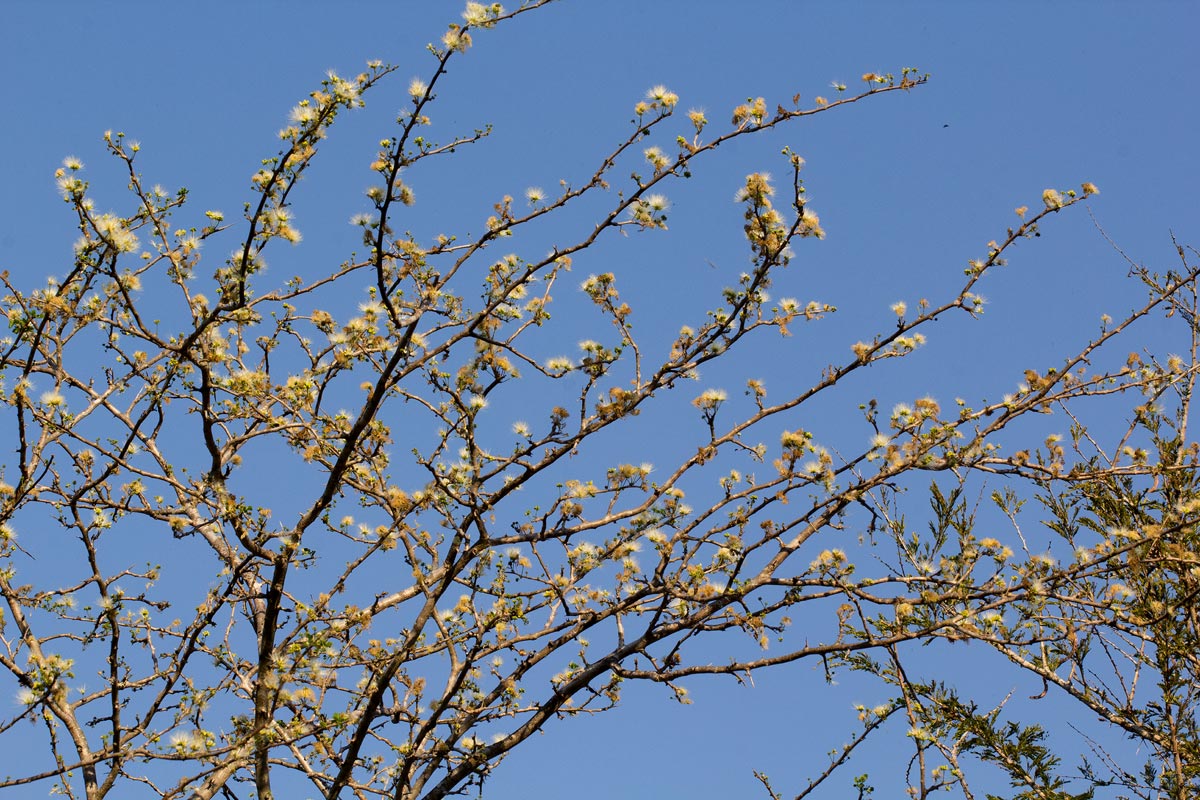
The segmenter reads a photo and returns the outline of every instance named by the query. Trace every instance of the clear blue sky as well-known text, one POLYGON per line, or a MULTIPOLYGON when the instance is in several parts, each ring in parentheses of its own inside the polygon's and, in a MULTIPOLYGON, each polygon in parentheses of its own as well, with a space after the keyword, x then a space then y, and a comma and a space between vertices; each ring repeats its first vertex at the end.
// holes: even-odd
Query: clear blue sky
MULTIPOLYGON (((944 297, 957 287, 963 266, 1012 223, 1014 206, 1039 204, 1042 189, 1094 181, 1102 192, 1090 205, 1099 223, 1134 259, 1165 269, 1173 266, 1172 230, 1182 242, 1200 243, 1195 52, 1200 6, 1183 2, 844 3, 568 0, 476 37, 475 49, 454 62, 432 113, 439 136, 494 124, 492 138, 412 178, 418 200, 409 223, 419 234, 478 230, 498 196, 567 179, 578 183, 627 131, 633 103, 660 82, 719 121, 747 97, 832 96, 831 80, 859 86, 858 75, 916 66, 933 76, 927 86, 826 115, 717 153, 691 183, 672 191, 671 232, 579 259, 576 276, 611 269, 628 278, 635 296, 661 304, 661 318, 644 317, 645 328, 677 329, 674 313, 730 279, 746 260, 733 193, 747 171, 783 171, 778 148, 788 143, 807 160, 806 182, 829 238, 805 244, 778 293, 832 302, 845 312, 788 351, 770 351, 753 368, 781 382, 806 380, 802 365, 844 358, 849 344, 885 326, 891 302, 944 297)), ((98 205, 121 208, 124 182, 100 143, 104 129, 120 130, 142 143, 141 170, 150 183, 190 187, 194 211, 217 207, 236 218, 259 160, 272 155, 288 112, 331 69, 351 75, 375 57, 402 69, 339 126, 302 187, 295 211, 305 244, 269 259, 281 276, 339 262, 355 244, 349 216, 364 209, 374 142, 387 135, 410 78, 427 74, 433 61, 424 49, 462 9, 459 2, 7 3, 0 17, 0 68, 8 75, 0 195, 0 267, 27 288, 66 270, 76 232, 52 176, 66 154, 84 160, 98 205)), ((751 769, 766 770, 786 793, 847 731, 857 687, 825 687, 816 668, 804 664, 759 677, 755 689, 735 689, 729 680, 697 683, 694 706, 677 707, 661 691, 633 690, 622 708, 606 717, 555 723, 510 758, 485 790, 486 798, 756 797, 751 769)), ((1007 270, 981 288, 991 304, 983 321, 957 327, 904 370, 880 375, 861 392, 886 404, 927 392, 992 399, 1014 387, 1033 352, 1042 364, 1081 342, 1105 310, 1116 316, 1142 296, 1083 209, 1050 220, 1040 240, 1020 244, 1007 270)), ((583 333, 566 332, 563 349, 583 333)))

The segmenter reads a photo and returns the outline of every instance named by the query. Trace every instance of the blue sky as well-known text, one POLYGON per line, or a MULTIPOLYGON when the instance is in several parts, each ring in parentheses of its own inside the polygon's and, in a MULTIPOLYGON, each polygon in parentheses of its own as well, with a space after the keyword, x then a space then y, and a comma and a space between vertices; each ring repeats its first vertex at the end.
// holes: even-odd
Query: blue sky
MULTIPOLYGON (((1135 260, 1164 269, 1174 266, 1170 234, 1197 244, 1199 158, 1194 46, 1200 11, 1194 3, 843 3, 565 1, 476 37, 476 47, 453 65, 432 112, 438 136, 494 124, 492 137, 413 177, 417 200, 410 225, 419 234, 478 230, 499 195, 586 179, 601 157, 626 134, 633 104, 660 82, 718 122, 747 97, 834 96, 829 83, 914 66, 932 75, 929 85, 815 118, 721 150, 671 195, 671 232, 662 236, 635 235, 578 260, 575 276, 614 269, 645 308, 644 329, 672 331, 747 262, 734 192, 747 171, 784 171, 778 149, 788 143, 807 160, 805 178, 828 239, 804 244, 778 293, 831 302, 843 310, 814 336, 796 338, 712 380, 758 371, 785 385, 802 383, 822 364, 847 356, 849 344, 887 326, 890 303, 948 296, 961 282, 961 269, 1012 223, 1014 206, 1039 204, 1042 190, 1093 181, 1102 191, 1089 205, 1098 224, 1135 260)), ((235 218, 260 160, 273 154, 288 111, 332 69, 351 75, 374 57, 402 68, 336 129, 301 188, 295 212, 306 242, 269 260, 280 275, 314 270, 344 258, 356 239, 348 217, 366 208, 367 163, 403 101, 409 78, 427 74, 433 60, 424 50, 461 11, 459 2, 194 4, 10 3, 0 25, 0 66, 9 77, 0 204, 0 267, 26 288, 66 271, 76 230, 52 179, 54 170, 69 153, 85 161, 98 205, 121 206, 124 181, 99 140, 104 129, 120 130, 143 143, 139 164, 148 181, 192 190, 193 212, 216 207, 235 218)), ((803 663, 756 679, 755 689, 734 688, 729 680, 695 684, 695 705, 680 707, 654 688, 633 690, 622 708, 606 717, 558 723, 512 756, 486 789, 487 798, 755 796, 751 769, 766 770, 786 793, 849 727, 856 686, 825 687, 818 668, 803 663)), ((1101 312, 1119 315, 1142 296, 1083 209, 1049 220, 1040 239, 1019 245, 1008 267, 981 288, 991 304, 982 321, 958 323, 903 370, 875 371, 853 388, 885 405, 923 393, 993 399, 1014 387, 1030 360, 1046 365, 1094 332, 1101 312)), ((564 350, 589 332, 582 322, 562 335, 564 350)), ((1139 335, 1151 342, 1163 335, 1159 322, 1147 321, 1139 335)), ((672 442, 642 441, 648 459, 672 442)))

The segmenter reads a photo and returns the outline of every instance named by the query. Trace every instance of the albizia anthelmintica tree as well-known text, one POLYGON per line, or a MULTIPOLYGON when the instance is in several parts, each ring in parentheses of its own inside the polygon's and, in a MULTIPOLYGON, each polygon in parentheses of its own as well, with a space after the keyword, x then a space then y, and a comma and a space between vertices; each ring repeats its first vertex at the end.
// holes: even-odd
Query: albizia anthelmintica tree
POLYGON ((664 683, 683 701, 691 676, 746 673, 808 659, 877 676, 894 699, 860 714, 862 729, 801 792, 821 786, 868 736, 891 727, 912 752, 905 779, 914 795, 954 787, 971 797, 971 764, 996 767, 1031 797, 1061 797, 1065 783, 1040 732, 905 672, 906 643, 977 639, 1148 744, 1148 767, 1103 763, 1092 776, 1150 796, 1194 797, 1194 522, 1200 503, 1186 426, 1196 349, 1160 362, 1145 354, 1106 368, 1101 353, 1138 318, 1163 309, 1192 324, 1197 270, 1187 264, 1162 276, 1140 271, 1145 300, 1071 353, 1039 354, 1010 397, 942 404, 925 395, 887 411, 846 381, 873 364, 872 381, 902 370, 934 321, 963 325, 984 310, 977 288, 1020 241, 1097 190, 1041 190, 940 298, 896 307, 858 342, 829 345, 828 364, 803 390, 774 394, 768 378, 727 392, 692 380, 717 363, 753 358, 757 341, 790 333, 807 348, 825 346, 806 332, 837 309, 817 301, 768 298, 773 280, 824 232, 802 186, 803 158, 785 149, 774 178, 752 171, 737 190, 750 265, 690 323, 664 340, 640 332, 618 268, 586 276, 581 290, 604 323, 574 357, 552 355, 573 331, 550 313, 551 298, 580 286, 561 280, 575 259, 617 234, 638 232, 627 247, 666 227, 667 196, 728 143, 922 85, 920 73, 864 74, 865 88, 808 105, 751 100, 711 120, 659 86, 636 103, 629 135, 557 189, 496 198, 491 218, 428 240, 405 232, 411 185, 487 131, 436 142, 427 134, 439 80, 485 30, 546 5, 530 0, 513 10, 473 3, 434 47, 431 72, 407 86, 406 110, 380 136, 367 212, 355 216, 362 248, 320 273, 292 279, 263 269, 268 253, 300 240, 289 205, 339 117, 394 80, 395 67, 372 61, 358 76, 332 75, 293 110, 279 149, 254 176, 243 215, 193 211, 184 190, 166 191, 142 180, 133 143, 109 133, 106 147, 128 173, 129 197, 120 213, 98 211, 79 160, 67 159, 56 178, 78 221, 74 264, 36 289, 6 276, 0 553, 0 664, 21 705, 0 723, 6 758, 0 787, 81 797, 443 797, 479 785, 504 756, 556 718, 613 708, 629 680, 664 683), (627 463, 596 443, 658 407, 688 410, 691 441, 664 443, 657 465, 627 463), (1057 545, 1053 554, 977 530, 968 486, 984 477, 1019 535, 1023 500, 1041 498, 1057 545), (831 396, 862 410, 862 428, 834 450, 809 408, 831 396), (547 252, 522 246, 521 233, 581 208, 597 215, 547 252), (1134 415, 1130 427, 1102 437, 1074 415, 1080 401, 1134 415), (1068 439, 1022 432, 1026 416, 1050 412, 1067 421, 1068 439), (930 515, 929 529, 904 524, 908 506, 930 515), (368 300, 350 315, 327 311, 363 294, 368 300), (1135 697, 1128 676, 1153 686, 1135 697), (523 422, 497 411, 519 405, 523 422), (284 500, 270 475, 289 482, 284 500))

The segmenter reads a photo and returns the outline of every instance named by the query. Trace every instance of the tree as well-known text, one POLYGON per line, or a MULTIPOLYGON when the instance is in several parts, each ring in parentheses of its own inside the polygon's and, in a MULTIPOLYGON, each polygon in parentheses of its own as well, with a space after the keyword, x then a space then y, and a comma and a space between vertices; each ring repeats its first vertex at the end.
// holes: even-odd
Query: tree
POLYGON ((981 315, 980 283, 1043 224, 1097 191, 1046 189, 938 301, 896 304, 882 329, 827 355, 829 365, 812 385, 776 397, 770 380, 749 379, 740 397, 691 379, 752 351, 763 336, 818 323, 836 310, 827 303, 768 298, 795 250, 824 232, 806 196, 800 155, 783 151, 784 181, 751 171, 738 191, 750 264, 701 317, 664 342, 643 335, 617 269, 587 276, 581 289, 610 332, 561 357, 550 305, 573 262, 616 233, 649 234, 667 227, 667 196, 729 143, 925 84, 919 71, 863 75, 864 90, 772 107, 761 97, 734 107, 730 123, 678 111, 679 97, 660 85, 635 104, 633 128, 582 180, 499 200, 483 228, 424 240, 401 230, 414 174, 487 137, 486 129, 437 143, 427 133, 445 67, 487 29, 547 4, 532 0, 511 11, 474 3, 433 49, 433 72, 407 86, 410 103, 374 154, 370 212, 356 216, 364 249, 328 272, 293 279, 264 270, 268 253, 300 238, 289 206, 334 124, 397 71, 379 62, 351 79, 333 75, 293 110, 277 155, 263 162, 241 221, 191 213, 186 194, 147 185, 135 164, 139 147, 113 132, 104 141, 128 175, 131 198, 123 214, 98 212, 80 162, 68 158, 56 177, 80 230, 72 270, 32 291, 6 278, 5 394, 14 449, 3 465, 3 665, 22 693, 23 708, 0 725, 6 738, 40 736, 47 757, 0 782, 5 787, 47 783, 72 796, 284 796, 436 798, 478 787, 505 755, 556 719, 612 709, 629 681, 659 682, 686 702, 688 679, 707 674, 739 676, 809 658, 831 675, 855 669, 894 689, 894 701, 861 712, 862 731, 802 793, 814 791, 891 719, 906 719, 914 753, 908 779, 917 794, 956 784, 970 796, 969 763, 995 764, 1031 797, 1063 796, 1068 787, 1042 734, 933 681, 910 680, 908 644, 982 641, 1152 748, 1147 772, 1104 763, 1084 776, 1149 796, 1192 797, 1196 768, 1193 694, 1195 455, 1185 432, 1196 356, 1107 358, 1138 320, 1164 310, 1194 329, 1196 267, 1159 275, 1136 269, 1148 298, 1067 357, 1025 373, 1021 390, 999 401, 963 400, 950 409, 927 395, 887 411, 848 384, 905 365, 934 323, 981 315), (688 449, 663 447, 667 465, 635 464, 608 451, 605 437, 660 409, 683 409, 696 419, 688 449), (1014 537, 981 536, 971 491, 983 479, 1019 535, 1025 498, 1039 497, 1061 542, 1049 554, 1014 537), (829 396, 861 406, 866 445, 829 445, 807 411, 829 396), (582 235, 537 256, 519 235, 578 209, 601 209, 582 235), (1080 408, 1120 405, 1137 395, 1132 426, 1110 447, 1080 408), (285 473, 296 494, 278 504, 254 473, 285 473), (1073 421, 1070 449, 1038 424, 1050 410, 1073 421), (906 521, 920 493, 932 503, 928 532, 906 521), (201 245, 238 243, 215 272, 201 245), (370 296, 355 315, 327 311, 367 287, 370 296), (123 536, 147 536, 150 558, 130 559, 123 536), (1152 673, 1157 692, 1144 701, 1128 679, 1152 673), (494 413, 519 404, 526 422, 494 413))

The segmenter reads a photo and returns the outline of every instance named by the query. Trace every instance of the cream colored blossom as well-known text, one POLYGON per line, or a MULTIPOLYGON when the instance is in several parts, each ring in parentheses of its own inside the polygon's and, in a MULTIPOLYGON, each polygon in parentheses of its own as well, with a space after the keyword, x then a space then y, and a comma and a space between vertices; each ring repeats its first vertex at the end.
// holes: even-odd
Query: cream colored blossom
POLYGON ((1042 198, 1047 209, 1053 210, 1061 208, 1064 204, 1062 197, 1056 190, 1049 188, 1043 191, 1042 198))
POLYGON ((648 90, 646 98, 658 103, 668 109, 672 108, 677 104, 679 99, 677 95, 662 85, 657 85, 648 90))

